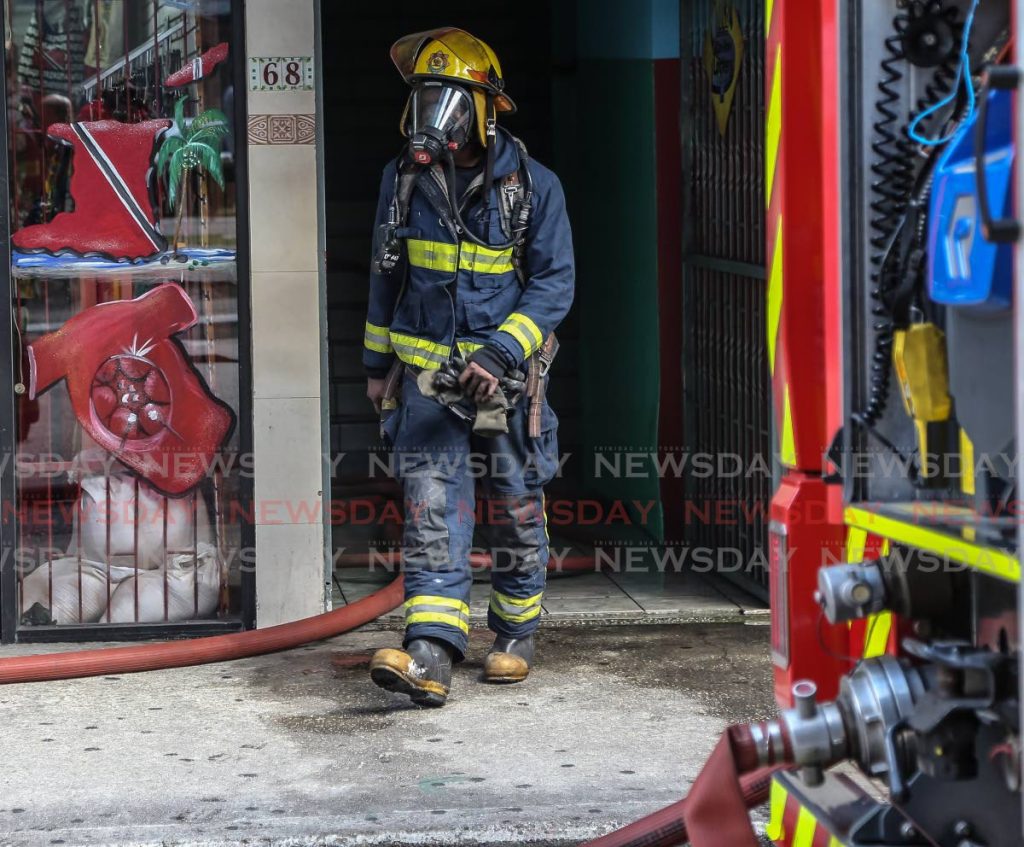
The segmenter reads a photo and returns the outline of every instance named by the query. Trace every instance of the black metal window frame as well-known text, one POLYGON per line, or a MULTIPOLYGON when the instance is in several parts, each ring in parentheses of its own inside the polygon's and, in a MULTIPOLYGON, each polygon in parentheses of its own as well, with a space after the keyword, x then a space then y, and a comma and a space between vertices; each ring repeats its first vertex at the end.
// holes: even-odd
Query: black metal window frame
MULTIPOLYGON (((0 188, 3 194, 0 203, 0 295, 8 306, 8 319, 0 322, 0 370, 0 450, 4 459, 0 468, 0 644, 78 642, 98 640, 121 641, 198 637, 254 628, 256 615, 255 567, 251 563, 241 570, 240 614, 235 620, 119 625, 89 624, 19 627, 18 614, 17 557, 20 529, 14 504, 16 495, 14 454, 16 450, 15 342, 11 317, 12 302, 10 188, 7 108, 0 110, 0 188)), ((239 370, 238 432, 240 453, 253 454, 251 297, 247 106, 247 62, 245 34, 244 0, 232 0, 231 58, 235 88, 234 117, 236 196, 236 267, 238 300, 239 370)), ((253 514, 254 482, 251 474, 241 478, 242 514, 253 514)), ((255 524, 245 521, 239 529, 242 549, 255 550, 255 524)), ((0 62, 0 91, 7 91, 6 62, 0 62)), ((0 0, 0 20, 6 20, 9 0, 0 0)))

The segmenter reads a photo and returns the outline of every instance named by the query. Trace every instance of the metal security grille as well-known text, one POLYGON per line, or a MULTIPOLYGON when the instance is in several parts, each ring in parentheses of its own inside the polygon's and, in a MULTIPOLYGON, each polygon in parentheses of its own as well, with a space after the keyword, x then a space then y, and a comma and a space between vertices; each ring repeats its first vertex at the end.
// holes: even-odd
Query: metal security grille
POLYGON ((712 456, 713 473, 692 473, 688 480, 688 541, 692 546, 715 549, 724 575, 766 598, 767 511, 772 491, 771 429, 770 384, 765 343, 764 198, 764 15, 761 0, 701 0, 682 4, 682 112, 684 184, 684 366, 685 441, 690 451, 712 456), (706 60, 707 40, 722 36, 723 18, 736 9, 743 38, 742 61, 726 132, 721 134, 714 110, 712 83, 706 60))

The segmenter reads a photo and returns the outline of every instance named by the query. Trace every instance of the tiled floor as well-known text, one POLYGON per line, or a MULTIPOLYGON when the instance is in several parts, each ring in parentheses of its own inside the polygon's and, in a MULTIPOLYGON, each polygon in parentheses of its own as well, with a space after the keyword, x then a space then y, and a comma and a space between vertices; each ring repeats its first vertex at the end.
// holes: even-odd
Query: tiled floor
MULTIPOLYGON (((754 616, 767 616, 768 610, 765 604, 720 577, 704 574, 645 571, 615 572, 604 570, 550 576, 543 600, 544 619, 552 623, 653 623, 727 621, 754 616)), ((336 608, 364 597, 386 584, 393 577, 384 571, 347 568, 335 572, 334 601, 336 608)), ((478 573, 473 583, 470 600, 473 626, 485 626, 489 589, 487 573, 478 573)), ((401 626, 403 612, 399 608, 385 616, 379 623, 388 627, 401 626)))

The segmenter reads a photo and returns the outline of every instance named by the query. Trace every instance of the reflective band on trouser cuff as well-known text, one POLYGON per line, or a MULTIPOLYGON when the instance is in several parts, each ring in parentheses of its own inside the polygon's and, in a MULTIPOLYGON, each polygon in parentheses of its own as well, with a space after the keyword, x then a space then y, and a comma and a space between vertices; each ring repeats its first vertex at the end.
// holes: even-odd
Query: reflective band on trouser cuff
POLYGON ((513 313, 498 327, 498 331, 509 333, 517 340, 524 350, 524 355, 527 359, 543 345, 543 337, 538 326, 531 318, 521 313, 513 313))
POLYGON ((407 243, 409 264, 413 267, 454 273, 458 265, 458 248, 455 244, 417 239, 409 239, 407 243))
POLYGON ((390 332, 390 341, 397 355, 404 363, 426 369, 435 369, 449 360, 450 348, 446 345, 411 336, 390 332))
POLYGON ((385 354, 393 352, 388 328, 374 325, 367 321, 365 326, 364 339, 364 345, 367 349, 385 354))
POLYGON ((540 593, 528 598, 516 598, 492 589, 490 601, 490 608, 503 620, 513 623, 523 623, 537 617, 541 612, 541 599, 544 593, 540 593))
POLYGON ((461 267, 467 270, 480 273, 498 274, 512 272, 514 268, 512 261, 513 249, 509 248, 502 250, 497 250, 470 243, 464 242, 461 248, 461 267))
POLYGON ((407 627, 414 624, 442 624, 456 628, 468 634, 470 610, 467 604, 458 600, 439 596, 425 595, 419 595, 411 598, 404 603, 405 615, 405 623, 407 627))

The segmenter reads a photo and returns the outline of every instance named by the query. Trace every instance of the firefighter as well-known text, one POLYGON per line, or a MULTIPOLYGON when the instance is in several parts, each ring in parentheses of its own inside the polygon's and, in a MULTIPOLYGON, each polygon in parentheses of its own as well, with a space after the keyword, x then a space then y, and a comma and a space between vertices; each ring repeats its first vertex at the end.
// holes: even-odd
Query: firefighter
POLYGON ((549 554, 542 488, 558 471, 556 417, 544 397, 547 368, 556 348, 553 331, 570 309, 574 288, 574 258, 563 192, 556 175, 528 157, 525 146, 496 123, 497 114, 514 112, 497 58, 488 45, 460 29, 446 28, 400 38, 390 50, 394 64, 412 89, 400 125, 409 143, 384 170, 378 207, 363 360, 368 377, 368 396, 382 416, 382 433, 393 449, 394 467, 404 487, 405 521, 402 558, 406 590, 404 649, 383 649, 371 659, 371 678, 380 687, 406 694, 418 705, 442 706, 448 697, 453 665, 465 657, 469 634, 471 576, 469 558, 477 513, 487 516, 480 528, 493 557, 488 623, 496 638, 483 666, 485 682, 519 682, 526 678, 532 661, 549 554), (483 502, 475 502, 478 483, 483 502))

